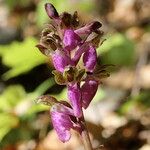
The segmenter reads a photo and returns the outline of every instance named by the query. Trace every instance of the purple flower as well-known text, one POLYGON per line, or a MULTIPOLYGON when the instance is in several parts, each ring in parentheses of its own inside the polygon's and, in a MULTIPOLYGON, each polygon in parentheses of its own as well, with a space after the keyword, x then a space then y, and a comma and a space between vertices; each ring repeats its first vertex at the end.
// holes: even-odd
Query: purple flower
POLYGON ((73 85, 73 83, 69 85, 68 86, 68 97, 71 103, 72 107, 74 111, 74 115, 77 117, 81 117, 82 113, 82 109, 81 105, 82 105, 81 99, 81 95, 80 88, 79 84, 75 83, 73 85))
POLYGON ((86 109, 89 105, 96 93, 98 88, 100 74, 103 70, 96 71, 95 67, 97 62, 97 56, 96 49, 99 45, 100 40, 103 34, 103 32, 99 29, 102 25, 99 21, 94 21, 85 25, 80 27, 79 17, 77 11, 73 15, 66 12, 59 14, 53 5, 49 3, 45 3, 45 8, 47 15, 52 19, 51 24, 46 27, 42 32, 40 42, 37 46, 42 53, 47 56, 51 56, 54 67, 56 70, 52 72, 55 76, 56 83, 63 85, 67 85, 68 94, 67 93, 70 104, 66 102, 62 101, 58 101, 54 97, 46 95, 42 97, 37 101, 47 105, 52 106, 50 112, 53 126, 57 133, 59 138, 63 143, 69 140, 71 136, 70 129, 75 130, 80 133, 84 130, 83 119, 83 115, 82 108, 86 109), (78 64, 79 60, 83 61, 84 67, 78 64))
POLYGON ((82 107, 86 109, 89 105, 91 101, 95 95, 97 91, 98 87, 98 82, 94 80, 86 80, 84 84, 83 84, 81 88, 82 98, 82 107))
POLYGON ((55 69, 61 72, 63 72, 66 66, 71 65, 73 65, 73 63, 69 57, 62 51, 58 50, 54 51, 51 55, 52 55, 52 59, 55 69))
POLYGON ((63 41, 65 48, 66 49, 70 51, 74 49, 79 43, 81 40, 81 39, 72 29, 69 29, 65 30, 64 34, 63 41))
POLYGON ((94 69, 97 61, 97 57, 96 50, 93 46, 89 46, 89 47, 85 53, 84 52, 83 59, 84 65, 88 71, 92 72, 94 69))
POLYGON ((59 138, 62 142, 67 142, 70 138, 71 136, 70 129, 73 128, 73 124, 71 120, 69 115, 73 114, 72 113, 72 109, 62 104, 57 104, 53 105, 50 112, 53 126, 56 131, 57 134, 59 138))

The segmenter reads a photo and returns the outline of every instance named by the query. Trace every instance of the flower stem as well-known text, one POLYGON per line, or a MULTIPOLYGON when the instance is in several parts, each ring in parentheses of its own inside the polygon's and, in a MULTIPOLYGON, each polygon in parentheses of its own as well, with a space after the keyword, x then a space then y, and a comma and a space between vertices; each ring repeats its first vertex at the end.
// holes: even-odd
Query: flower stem
POLYGON ((83 142, 85 150, 93 150, 89 135, 86 124, 84 117, 84 114, 83 117, 81 119, 82 127, 82 131, 81 135, 83 142))

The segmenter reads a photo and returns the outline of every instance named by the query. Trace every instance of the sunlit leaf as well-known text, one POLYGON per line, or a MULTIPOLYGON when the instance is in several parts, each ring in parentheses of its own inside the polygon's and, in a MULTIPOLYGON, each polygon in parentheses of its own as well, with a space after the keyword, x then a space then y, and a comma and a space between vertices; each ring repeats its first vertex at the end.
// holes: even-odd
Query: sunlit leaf
POLYGON ((0 113, 0 142, 6 134, 13 128, 14 128, 18 125, 19 121, 18 118, 10 114, 2 113, 0 113))
POLYGON ((135 49, 134 51, 135 46, 134 42, 128 39, 125 35, 117 33, 116 34, 109 36, 105 42, 97 49, 98 53, 98 55, 101 55, 100 59, 103 64, 111 64, 119 66, 126 66, 133 65, 135 61, 135 49))
POLYGON ((11 68, 11 69, 6 72, 3 76, 4 79, 8 79, 19 75, 25 73, 29 71, 35 67, 46 62, 46 57, 41 54, 35 46, 38 43, 36 39, 30 37, 30 38, 25 39, 23 42, 13 42, 12 44, 4 46, 0 46, 0 55, 2 55, 2 63, 7 66, 11 68))
POLYGON ((22 99, 26 96, 26 95, 25 91, 21 85, 14 85, 7 87, 4 92, 0 95, 0 111, 7 111, 11 109, 17 105, 21 100, 22 99))

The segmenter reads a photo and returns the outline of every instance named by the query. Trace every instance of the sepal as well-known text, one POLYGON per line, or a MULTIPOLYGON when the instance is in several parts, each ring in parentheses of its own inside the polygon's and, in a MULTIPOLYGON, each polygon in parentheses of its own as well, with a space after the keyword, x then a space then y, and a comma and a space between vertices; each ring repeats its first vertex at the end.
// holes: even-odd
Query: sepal
POLYGON ((39 97, 34 101, 38 104, 42 104, 50 106, 52 106, 57 103, 59 103, 59 101, 56 101, 58 100, 54 97, 49 95, 43 95, 39 97))

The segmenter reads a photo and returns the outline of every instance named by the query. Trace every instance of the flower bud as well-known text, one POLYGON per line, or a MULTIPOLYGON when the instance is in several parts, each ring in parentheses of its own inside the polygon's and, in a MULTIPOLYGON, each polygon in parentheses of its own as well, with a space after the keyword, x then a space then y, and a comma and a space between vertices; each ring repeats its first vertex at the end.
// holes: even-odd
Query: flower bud
POLYGON ((57 11, 54 6, 50 3, 46 3, 45 5, 45 9, 47 13, 48 16, 52 19, 56 19, 60 16, 59 15, 57 11))

